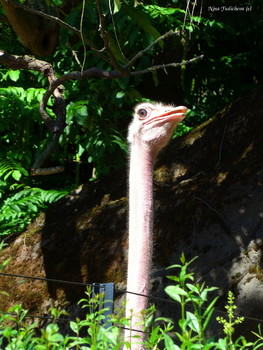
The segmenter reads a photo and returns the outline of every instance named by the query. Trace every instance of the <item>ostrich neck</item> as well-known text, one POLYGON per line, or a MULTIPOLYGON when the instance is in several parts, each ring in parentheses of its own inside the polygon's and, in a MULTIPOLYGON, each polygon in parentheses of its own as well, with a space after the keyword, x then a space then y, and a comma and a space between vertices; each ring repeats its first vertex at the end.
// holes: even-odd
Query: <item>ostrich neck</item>
MULTIPOLYGON (((136 293, 148 295, 149 291, 149 278, 152 259, 152 247, 153 203, 153 169, 156 153, 152 152, 149 146, 138 142, 131 145, 129 182, 129 243, 128 266, 128 271, 127 290, 136 293)), ((148 306, 148 299, 144 297, 128 294, 127 296, 126 315, 130 314, 131 308, 134 315, 137 315, 148 306)))

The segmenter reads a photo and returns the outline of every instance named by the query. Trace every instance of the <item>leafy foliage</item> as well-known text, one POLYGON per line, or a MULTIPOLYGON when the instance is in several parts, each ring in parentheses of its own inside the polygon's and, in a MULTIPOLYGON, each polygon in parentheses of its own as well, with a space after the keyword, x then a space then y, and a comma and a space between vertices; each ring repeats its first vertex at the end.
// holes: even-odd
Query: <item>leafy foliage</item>
POLYGON ((10 178, 14 181, 19 182, 19 181, 23 175, 28 177, 28 173, 26 169, 22 167, 20 163, 16 162, 18 161, 10 160, 0 159, 0 198, 2 198, 4 193, 8 189, 12 189, 17 185, 13 184, 10 184, 10 178))
MULTIPOLYGON (((0 312, 0 345, 2 349, 7 350, 19 349, 24 350, 35 350, 56 349, 60 350, 73 349, 91 350, 96 349, 122 349, 124 344, 127 349, 132 348, 132 343, 141 341, 135 337, 129 341, 122 338, 122 328, 129 326, 129 320, 123 317, 124 310, 119 310, 113 315, 106 317, 104 313, 108 309, 104 307, 102 294, 93 294, 89 288, 86 293, 86 297, 78 301, 87 312, 84 320, 67 320, 68 314, 64 311, 53 308, 50 310, 53 320, 39 330, 39 324, 31 322, 27 311, 23 309, 21 305, 15 305, 6 312, 0 312), (59 325, 61 318, 69 323, 72 334, 68 335, 61 331, 59 325)), ((181 305, 181 314, 175 322, 164 317, 155 317, 155 310, 153 306, 145 313, 145 328, 147 335, 143 345, 144 349, 185 350, 228 350, 247 349, 256 350, 262 347, 263 343, 260 327, 258 333, 253 332, 257 338, 254 342, 248 341, 244 337, 240 337, 233 342, 232 338, 235 324, 242 322, 242 318, 236 318, 234 323, 234 302, 233 295, 229 293, 229 303, 226 308, 229 319, 227 320, 220 317, 219 322, 224 324, 225 337, 216 339, 207 337, 204 331, 208 326, 212 316, 217 298, 209 302, 208 294, 215 289, 202 286, 193 283, 195 277, 187 270, 193 260, 187 263, 183 254, 180 263, 172 267, 179 269, 178 275, 169 277, 177 284, 166 287, 166 292, 181 305), (191 312, 185 309, 186 304, 192 305, 191 312), (174 332, 174 325, 179 326, 179 331, 174 332)), ((1 271, 6 263, 0 266, 1 271)))
POLYGON ((114 129, 110 122, 103 119, 103 110, 101 106, 97 104, 97 101, 83 100, 77 101, 79 102, 69 104, 67 112, 67 121, 68 125, 65 130, 65 136, 62 137, 62 142, 74 144, 76 150, 75 159, 81 159, 84 153, 88 156, 87 160, 89 164, 93 162, 97 177, 107 174, 112 169, 116 169, 124 161, 122 153, 127 153, 127 145, 121 133, 114 129))
MULTIPOLYGON (((42 98, 45 91, 43 88, 30 88, 26 89, 21 87, 14 86, 0 87, 0 134, 2 135, 0 143, 1 146, 0 157, 12 160, 23 161, 25 168, 30 166, 33 158, 33 150, 39 147, 39 135, 47 136, 47 132, 40 122, 38 110, 39 103, 42 98)), ((2 80, 6 79, 9 75, 5 75, 2 80)))
MULTIPOLYGON (((184 96, 185 104, 191 107, 191 113, 178 130, 177 135, 181 135, 208 118, 224 106, 229 101, 242 93, 262 78, 262 71, 257 51, 250 49, 250 36, 259 41, 258 46, 263 45, 256 34, 262 24, 262 20, 255 21, 251 13, 246 13, 246 17, 239 13, 235 14, 234 21, 232 13, 224 14, 209 12, 205 4, 201 16, 190 16, 185 14, 185 0, 165 2, 147 1, 143 4, 126 1, 116 1, 110 7, 108 2, 102 4, 107 26, 107 32, 114 55, 119 63, 124 64, 140 50, 166 31, 186 29, 185 43, 182 47, 181 39, 176 37, 170 40, 169 47, 163 42, 140 59, 137 69, 143 69, 151 65, 153 57, 163 56, 163 51, 167 52, 166 56, 173 56, 175 47, 179 53, 178 61, 189 58, 193 55, 205 54, 204 62, 181 70, 177 84, 180 88, 179 94, 184 96), (247 69, 251 61, 256 69, 247 69), (244 84, 244 71, 247 72, 246 84, 244 84), (231 23, 227 17, 231 15, 231 23), (250 20, 252 25, 247 25, 250 20), (232 42, 236 43, 234 48, 232 42)), ((61 151, 55 157, 58 162, 80 161, 84 163, 88 162, 95 168, 97 177, 105 174, 118 167, 122 167, 125 159, 125 137, 128 120, 123 119, 124 114, 128 115, 135 102, 142 100, 141 87, 142 78, 138 77, 108 81, 95 79, 84 82, 66 83, 68 106, 68 125, 65 135, 61 139, 61 151), (116 144, 116 134, 119 140, 116 144)), ((3 99, 0 99, 2 132, 8 132, 8 145, 15 140, 13 149, 18 149, 17 145, 23 139, 24 143, 19 145, 27 155, 29 165, 47 143, 47 132, 40 123, 37 108, 37 102, 43 92, 44 79, 35 73, 13 71, 1 69, 3 87, 0 92, 3 99), (18 127, 22 123, 27 126, 21 136, 22 128, 15 130, 16 138, 11 131, 15 114, 18 127), (23 85, 24 90, 16 86, 10 86, 10 82, 23 85), (34 141, 34 135, 38 136, 34 141)), ((79 70, 86 53, 88 66, 107 69, 111 68, 108 64, 94 55, 91 50, 85 51, 80 40, 76 39, 68 29, 62 27, 59 46, 53 57, 53 64, 58 74, 64 74, 70 71, 79 70)), ((90 0, 86 2, 84 14, 84 34, 99 47, 104 45, 98 32, 99 21, 95 2, 90 0)), ((69 25, 78 27, 82 11, 82 3, 71 8, 65 19, 69 25)), ((153 86, 159 83, 159 74, 153 73, 153 86)), ((257 10, 258 1, 247 2, 257 10)), ((172 80, 175 76, 169 71, 172 80)), ((18 50, 18 44, 12 46, 18 50)), ((198 7, 195 14, 200 14, 198 7)), ((56 6, 63 6, 57 2, 56 6)))
POLYGON ((53 203, 67 194, 68 190, 45 190, 38 188, 28 186, 24 181, 29 175, 26 169, 18 161, 5 159, 1 158, 0 161, 0 199, 3 199, 0 203, 0 236, 19 232, 27 226, 33 218, 35 218, 40 211, 46 208, 49 204, 53 203))
MULTIPOLYGON (((247 0, 242 2, 243 6, 252 6, 252 11, 244 12, 214 12, 209 10, 210 2, 204 2, 201 10, 199 1, 191 16, 186 11, 186 0, 173 0, 165 1, 147 0, 143 2, 114 0, 109 2, 101 2, 109 44, 116 62, 121 65, 127 64, 132 57, 145 48, 161 35, 170 30, 179 31, 182 35, 171 38, 167 41, 161 41, 147 52, 137 61, 136 70, 145 69, 151 65, 175 61, 179 62, 203 54, 204 61, 178 69, 169 69, 165 72, 154 72, 150 75, 142 77, 138 76, 112 80, 91 78, 87 81, 65 82, 65 94, 67 105, 67 126, 64 133, 61 137, 58 149, 51 157, 47 166, 60 164, 70 168, 70 173, 60 176, 59 188, 67 188, 72 185, 109 174, 113 170, 122 169, 127 159, 126 131, 134 104, 143 100, 155 99, 188 105, 190 111, 188 116, 177 128, 175 137, 182 135, 209 118, 231 101, 251 89, 262 81, 263 69, 261 62, 263 17, 260 0, 247 0)), ((28 172, 34 161, 51 140, 47 129, 40 119, 38 109, 47 84, 45 77, 36 72, 12 70, 1 67, 0 72, 1 87, 0 92, 0 195, 2 200, 15 196, 17 192, 27 188, 53 188, 54 177, 49 179, 29 179, 28 172), (3 160, 10 162, 5 169, 3 160)), ((97 56, 68 28, 61 27, 58 47, 52 56, 46 59, 51 63, 58 76, 77 70, 95 67, 107 70, 113 69, 111 64, 97 56)), ((95 1, 87 0, 83 11, 82 3, 56 0, 53 4, 66 22, 78 29, 83 14, 83 33, 97 50, 103 51, 104 43, 98 30, 100 22, 95 1)), ((15 54, 30 53, 18 41, 8 24, 4 22, 0 25, 1 48, 15 54)), ((52 116, 52 99, 47 112, 52 116)), ((0 15, 4 14, 0 5, 0 15)))
POLYGON ((26 188, 7 198, 0 206, 0 235, 5 235, 19 232, 25 228, 31 221, 34 218, 38 215, 40 211, 46 209, 48 205, 55 202, 69 193, 65 190, 45 190, 38 188, 26 188))

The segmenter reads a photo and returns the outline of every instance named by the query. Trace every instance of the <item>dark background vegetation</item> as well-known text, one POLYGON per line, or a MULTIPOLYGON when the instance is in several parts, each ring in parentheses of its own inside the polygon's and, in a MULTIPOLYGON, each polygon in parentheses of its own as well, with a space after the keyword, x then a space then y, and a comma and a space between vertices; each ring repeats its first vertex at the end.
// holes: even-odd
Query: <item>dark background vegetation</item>
MULTIPOLYGON (((134 104, 147 99, 186 105, 190 110, 189 116, 179 128, 175 136, 183 134, 211 117, 232 101, 257 87, 262 82, 263 22, 262 6, 259 0, 235 1, 203 1, 194 6, 189 2, 190 15, 186 13, 186 0, 137 1, 111 1, 111 9, 108 1, 102 1, 107 32, 115 57, 120 64, 124 64, 139 51, 146 47, 161 35, 170 30, 179 30, 181 35, 169 38, 148 51, 136 64, 136 71, 153 65, 188 60, 199 55, 204 55, 204 59, 186 67, 165 69, 141 76, 113 79, 91 78, 87 80, 66 82, 67 124, 64 133, 60 138, 59 148, 52 155, 45 166, 64 165, 65 171, 57 175, 33 177, 28 174, 32 164, 49 142, 50 136, 47 129, 39 117, 38 106, 47 86, 47 80, 38 72, 18 70, 14 71, 0 66, 0 234, 6 236, 22 230, 38 212, 78 185, 113 173, 126 171, 127 154, 126 135, 134 104), (222 10, 221 6, 244 7, 244 10, 226 9, 222 10)), ((86 56, 82 41, 71 31, 61 27, 55 51, 43 59, 52 64, 58 76, 73 71, 79 71, 85 57, 85 68, 96 67, 109 70, 113 67, 98 57, 86 46, 86 56)), ((13 55, 33 54, 21 44, 4 15, 4 9, 0 7, 1 20, 0 27, 0 48, 13 55)), ((104 46, 98 30, 99 21, 95 2, 87 0, 83 20, 83 32, 98 49, 104 46)), ((56 0, 52 6, 53 13, 72 26, 79 28, 82 9, 82 2, 56 0)), ((52 114, 52 100, 49 105, 52 114)))

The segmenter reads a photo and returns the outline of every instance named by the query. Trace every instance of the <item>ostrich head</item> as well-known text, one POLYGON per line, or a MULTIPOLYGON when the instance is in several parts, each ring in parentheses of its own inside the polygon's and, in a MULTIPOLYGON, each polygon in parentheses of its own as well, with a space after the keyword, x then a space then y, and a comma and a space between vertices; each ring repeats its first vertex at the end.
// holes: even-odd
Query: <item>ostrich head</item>
POLYGON ((141 103, 135 107, 133 120, 129 127, 128 140, 131 145, 135 145, 137 144, 145 148, 149 148, 156 153, 167 144, 177 124, 184 119, 187 108, 183 106, 175 107, 171 105, 166 105, 159 103, 141 103))

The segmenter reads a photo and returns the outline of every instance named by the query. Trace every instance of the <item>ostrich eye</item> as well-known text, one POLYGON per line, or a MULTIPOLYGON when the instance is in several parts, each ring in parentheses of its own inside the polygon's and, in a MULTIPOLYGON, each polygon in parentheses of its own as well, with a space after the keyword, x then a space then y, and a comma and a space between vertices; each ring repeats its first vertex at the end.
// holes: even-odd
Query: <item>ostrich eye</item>
POLYGON ((138 111, 138 115, 140 119, 143 119, 147 117, 147 113, 148 114, 146 109, 139 109, 138 111))

